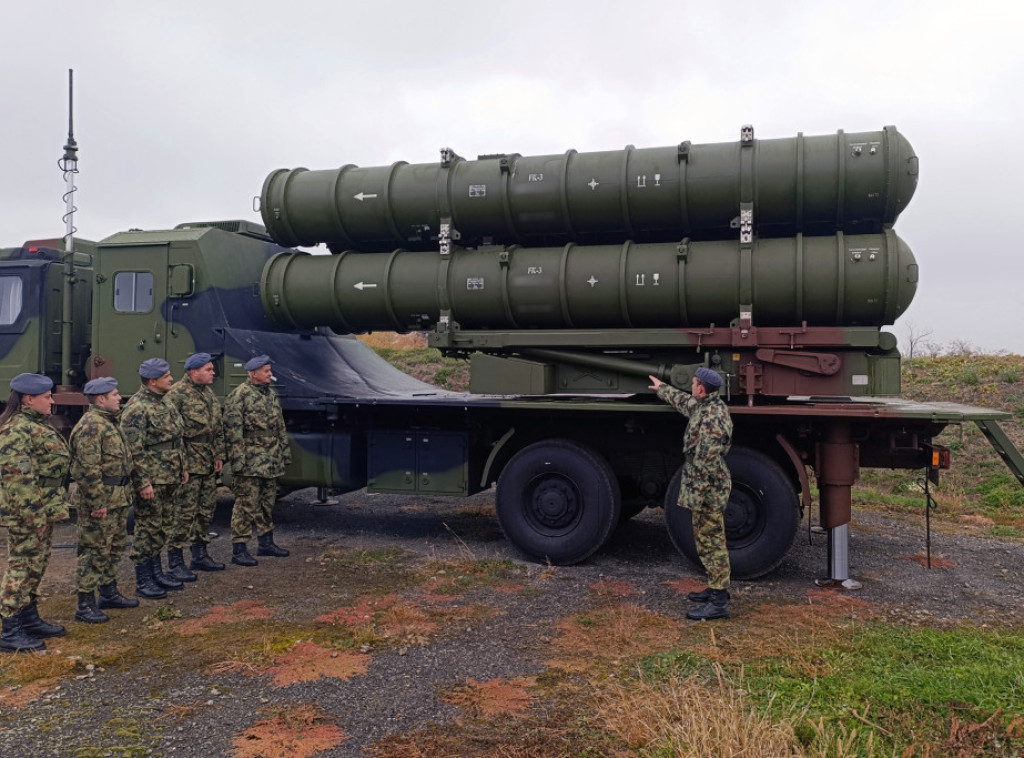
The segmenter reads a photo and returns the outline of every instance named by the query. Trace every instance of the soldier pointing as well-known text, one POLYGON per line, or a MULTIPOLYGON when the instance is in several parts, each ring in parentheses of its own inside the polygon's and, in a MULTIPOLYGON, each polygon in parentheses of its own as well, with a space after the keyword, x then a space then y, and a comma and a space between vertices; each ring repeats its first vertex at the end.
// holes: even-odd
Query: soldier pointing
POLYGON ((708 588, 702 592, 689 594, 688 599, 702 604, 686 613, 689 619, 704 620, 729 617, 730 566, 724 523, 724 514, 731 490, 731 476, 724 459, 730 448, 733 426, 729 411, 717 393, 723 383, 722 377, 710 368, 700 366, 692 380, 690 393, 679 390, 652 376, 650 388, 656 390, 659 397, 688 418, 683 449, 684 459, 677 505, 691 510, 696 549, 708 575, 708 588))

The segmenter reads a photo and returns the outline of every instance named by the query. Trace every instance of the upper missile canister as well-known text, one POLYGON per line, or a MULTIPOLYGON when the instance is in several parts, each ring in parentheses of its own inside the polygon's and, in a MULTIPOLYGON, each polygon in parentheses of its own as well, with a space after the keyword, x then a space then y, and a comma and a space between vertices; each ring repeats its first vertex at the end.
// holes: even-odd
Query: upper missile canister
POLYGON ((642 242, 736 239, 741 208, 753 211, 753 232, 759 237, 878 233, 893 223, 915 193, 919 163, 908 141, 891 125, 880 131, 765 140, 752 139, 752 131, 736 142, 665 147, 526 157, 514 154, 467 160, 443 151, 441 163, 365 168, 348 165, 335 170, 280 169, 267 176, 261 194, 261 216, 274 241, 286 246, 326 243, 335 251, 383 252, 400 247, 409 250, 436 249, 441 222, 450 219, 453 241, 462 246, 486 244, 556 245, 569 243, 606 244, 632 240, 642 242))

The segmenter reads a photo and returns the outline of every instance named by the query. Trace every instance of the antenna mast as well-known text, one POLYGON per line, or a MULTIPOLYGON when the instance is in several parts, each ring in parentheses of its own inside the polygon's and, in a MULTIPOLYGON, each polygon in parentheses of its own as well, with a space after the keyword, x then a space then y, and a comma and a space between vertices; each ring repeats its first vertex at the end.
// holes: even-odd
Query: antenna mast
POLYGON ((74 234, 76 230, 74 223, 74 194, 77 188, 74 183, 74 176, 78 173, 77 160, 78 147, 73 134, 73 69, 69 69, 69 115, 68 138, 64 148, 64 154, 58 162, 66 183, 66 190, 63 198, 67 207, 63 219, 66 225, 64 258, 64 285, 62 311, 61 375, 58 384, 62 386, 70 384, 71 376, 73 309, 73 289, 76 277, 74 262, 74 234))

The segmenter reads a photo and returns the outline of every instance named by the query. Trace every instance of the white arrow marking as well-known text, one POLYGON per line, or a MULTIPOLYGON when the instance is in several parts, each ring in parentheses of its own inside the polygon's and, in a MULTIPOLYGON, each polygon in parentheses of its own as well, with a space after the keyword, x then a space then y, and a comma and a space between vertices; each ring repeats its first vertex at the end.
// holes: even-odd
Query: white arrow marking
POLYGON ((361 282, 355 284, 353 287, 361 291, 365 289, 374 288, 378 287, 376 283, 365 283, 361 281, 361 282))
POLYGON ((378 197, 378 194, 368 194, 361 192, 353 196, 353 198, 361 202, 365 199, 374 199, 378 197))

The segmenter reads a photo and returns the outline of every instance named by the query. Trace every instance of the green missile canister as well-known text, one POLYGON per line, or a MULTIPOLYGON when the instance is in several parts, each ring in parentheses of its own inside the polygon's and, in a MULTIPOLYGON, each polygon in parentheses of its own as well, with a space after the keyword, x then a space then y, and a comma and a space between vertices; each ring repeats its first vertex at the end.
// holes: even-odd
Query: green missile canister
POLYGON ((474 162, 443 150, 440 163, 365 168, 349 165, 334 170, 280 169, 266 177, 260 199, 263 222, 276 242, 286 246, 328 244, 334 252, 350 249, 366 252, 437 249, 443 223, 449 226, 451 240, 465 248, 485 244, 540 246, 574 242, 584 244, 694 240, 737 239, 742 209, 750 213, 751 233, 760 237, 879 233, 892 224, 914 195, 919 163, 908 141, 891 125, 879 131, 763 140, 753 139, 753 128, 745 128, 739 141, 611 151, 525 157, 517 154, 482 156, 474 162))
POLYGON ((261 297, 265 312, 282 328, 328 326, 339 332, 354 333, 378 330, 406 331, 431 329, 445 314, 462 329, 581 329, 670 328, 728 324, 749 307, 753 324, 760 326, 879 326, 890 324, 908 307, 916 290, 918 268, 910 248, 890 229, 880 234, 757 239, 750 245, 727 241, 580 246, 572 243, 557 248, 486 247, 475 250, 456 248, 447 256, 404 250, 382 253, 343 253, 335 255, 280 253, 266 263, 261 278, 261 297))

